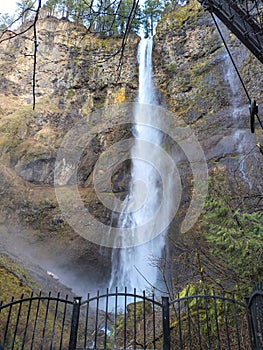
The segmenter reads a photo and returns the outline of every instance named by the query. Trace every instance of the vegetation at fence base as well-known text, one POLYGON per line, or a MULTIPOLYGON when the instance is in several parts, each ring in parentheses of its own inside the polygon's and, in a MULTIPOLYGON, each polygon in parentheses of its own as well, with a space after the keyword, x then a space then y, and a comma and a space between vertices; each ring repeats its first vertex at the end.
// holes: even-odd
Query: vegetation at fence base
POLYGON ((246 309, 244 305, 235 300, 234 295, 229 293, 225 293, 219 290, 215 291, 212 285, 201 281, 187 286, 178 296, 171 310, 171 336, 173 349, 186 349, 207 347, 209 348, 235 349, 248 349, 249 345, 248 328, 246 316, 246 309))
POLYGON ((218 174, 211 179, 209 195, 207 199, 205 213, 202 218, 202 222, 206 238, 210 244, 210 248, 213 255, 224 262, 226 269, 232 268, 234 278, 238 289, 242 291, 243 295, 249 291, 251 287, 259 281, 263 275, 262 253, 263 249, 263 213, 259 211, 248 212, 235 207, 225 176, 218 174))
POLYGON ((150 349, 154 347, 154 343, 157 348, 161 347, 160 340, 162 332, 161 325, 161 309, 157 306, 153 307, 153 303, 146 300, 128 304, 126 312, 122 311, 117 315, 116 322, 112 322, 110 329, 110 336, 107 343, 108 348, 126 348, 133 346, 150 349))
POLYGON ((15 298, 20 298, 21 294, 30 294, 34 289, 39 290, 36 284, 30 277, 23 267, 19 265, 14 262, 8 257, 0 254, 0 300, 4 303, 9 302, 12 295, 15 298))
POLYGON ((36 299, 37 300, 30 300, 7 307, 1 310, 0 315, 1 322, 0 331, 1 336, 0 340, 6 349, 21 349, 23 344, 25 349, 32 347, 34 349, 48 349, 52 343, 53 348, 58 348, 61 341, 64 346, 68 346, 70 331, 70 315, 67 315, 67 311, 65 312, 65 305, 52 301, 36 299), (63 335, 63 340, 60 339, 63 335))
MULTIPOLYGON (((222 349, 241 349, 245 350, 249 349, 249 339, 245 305, 236 301, 233 295, 224 293, 220 290, 215 291, 210 283, 198 282, 188 286, 178 294, 178 298, 170 307, 170 317, 171 349, 175 350, 184 349, 218 348, 219 342, 222 349)), ((164 330, 162 322, 162 307, 152 304, 150 301, 146 300, 127 304, 122 310, 118 310, 117 315, 113 312, 103 316, 103 318, 94 329, 89 330, 87 336, 89 345, 96 343, 96 349, 105 349, 137 347, 145 349, 162 348, 164 330)))

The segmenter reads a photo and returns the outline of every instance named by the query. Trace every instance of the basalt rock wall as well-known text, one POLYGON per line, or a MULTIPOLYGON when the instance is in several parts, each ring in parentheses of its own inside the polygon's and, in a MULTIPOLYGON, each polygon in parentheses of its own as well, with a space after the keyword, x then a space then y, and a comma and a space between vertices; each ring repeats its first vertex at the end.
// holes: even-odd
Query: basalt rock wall
MULTIPOLYGON (((263 157, 256 145, 257 141, 262 143, 262 130, 256 122, 256 131, 253 135, 250 130, 250 122, 249 101, 216 27, 210 14, 204 11, 197 1, 193 0, 186 6, 179 6, 164 16, 157 28, 154 51, 155 73, 155 80, 163 99, 170 110, 181 117, 194 131, 205 153, 209 169, 218 168, 227 173, 233 192, 244 197, 253 197, 249 195, 262 193, 263 185, 259 174, 262 173, 263 157)), ((262 76, 263 66, 228 30, 218 19, 219 28, 226 41, 244 84, 251 99, 255 99, 259 105, 259 115, 262 109, 262 76)), ((248 206, 255 206, 257 202, 248 202, 248 206)))
MULTIPOLYGON (((122 42, 122 38, 103 38, 85 33, 86 29, 71 22, 50 17, 39 20, 37 29, 39 42, 36 71, 36 107, 32 111, 33 41, 32 30, 0 45, 0 168, 1 176, 0 223, 2 250, 18 257, 25 256, 33 263, 42 265, 44 269, 54 270, 64 284, 80 287, 76 291, 81 293, 99 280, 105 283, 110 275, 110 251, 89 242, 76 234, 62 214, 56 198, 53 186, 56 159, 59 148, 68 131, 84 118, 92 122, 93 132, 92 142, 83 151, 78 174, 80 194, 87 209, 102 222, 108 224, 112 221, 111 211, 103 206, 93 190, 92 177, 95 165, 100 155, 112 145, 130 136, 132 131, 130 123, 115 127, 112 113, 104 113, 100 123, 96 123, 96 113, 105 107, 136 100, 138 85, 137 47, 140 39, 131 34, 122 58, 122 65, 119 71, 120 55, 116 54, 122 42)), ((174 114, 174 128, 180 118, 192 128, 204 151, 211 174, 216 171, 224 173, 230 184, 233 197, 237 197, 237 204, 254 211, 263 192, 261 178, 263 158, 255 144, 261 140, 260 128, 256 124, 256 134, 251 134, 249 122, 249 103, 209 14, 205 12, 197 1, 191 0, 187 6, 179 6, 165 15, 158 25, 154 43, 154 82, 161 104, 174 114)), ((262 66, 235 37, 220 24, 222 30, 251 97, 257 100, 260 112, 262 100, 262 66)), ((191 187, 192 173, 186 158, 177 163, 184 188, 181 207, 169 230, 170 237, 183 241, 183 245, 197 244, 178 235, 180 224, 191 200, 191 187)), ((112 179, 112 189, 105 187, 106 192, 111 190, 123 197, 129 181, 129 160, 123 166, 114 173, 112 179)), ((61 176, 61 185, 71 184, 74 164, 68 164, 61 176)), ((111 154, 113 158, 119 158, 119 154, 111 154)))
MULTIPOLYGON (((96 196, 92 187, 94 167, 101 153, 114 143, 130 135, 132 126, 124 123, 117 128, 113 113, 105 113, 104 108, 118 103, 135 101, 138 85, 137 50, 139 38, 131 33, 123 56, 119 53, 123 38, 102 38, 97 35, 87 34, 86 28, 65 20, 51 17, 39 20, 37 25, 38 43, 36 74, 36 107, 32 110, 33 44, 33 34, 32 30, 11 40, 2 41, 0 48, 0 157, 1 189, 0 212, 1 251, 21 258, 27 256, 32 264, 37 264, 56 273, 62 282, 72 286, 80 286, 74 291, 81 293, 93 284, 92 276, 103 282, 110 272, 110 252, 102 252, 100 247, 89 242, 75 233, 67 223, 60 210, 54 190, 54 173, 57 153, 65 136, 79 122, 85 119, 91 123, 92 137, 88 147, 82 149, 81 161, 78 165, 78 182, 84 204, 93 215, 108 224, 111 220, 111 215, 96 196), (100 117, 100 123, 96 118, 96 112, 100 117)), ((112 177, 116 192, 121 192, 127 188, 129 164, 128 160, 122 169, 112 177)), ((71 184, 72 164, 66 164, 57 183, 61 185, 71 184)), ((5 33, 6 39, 13 33, 5 33)))

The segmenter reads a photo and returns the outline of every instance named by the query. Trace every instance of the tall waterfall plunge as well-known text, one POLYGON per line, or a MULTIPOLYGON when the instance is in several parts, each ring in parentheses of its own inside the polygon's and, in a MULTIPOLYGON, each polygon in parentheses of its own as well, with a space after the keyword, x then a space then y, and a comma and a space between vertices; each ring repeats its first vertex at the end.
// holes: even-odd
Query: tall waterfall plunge
MULTIPOLYGON (((124 229, 130 227, 132 232, 132 236, 140 235, 150 238, 143 244, 129 247, 129 237, 122 232, 117 239, 122 241, 122 246, 128 248, 117 248, 113 249, 112 258, 112 271, 111 275, 110 288, 118 287, 120 289, 127 287, 128 291, 134 288, 138 290, 144 290, 149 284, 155 286, 158 279, 158 272, 157 268, 153 266, 157 259, 161 258, 165 244, 165 232, 161 232, 153 239, 151 239, 151 234, 155 229, 156 224, 153 219, 156 212, 160 206, 160 202, 165 198, 164 187, 169 193, 169 197, 173 197, 171 186, 162 186, 162 179, 159 173, 153 165, 151 160, 146 160, 147 156, 151 153, 151 159, 161 161, 162 157, 161 150, 162 134, 156 126, 156 128, 143 125, 142 115, 147 118, 152 126, 154 122, 153 118, 159 118, 158 114, 153 110, 158 109, 152 79, 152 54, 153 38, 141 39, 138 51, 139 73, 139 82, 138 103, 134 109, 134 113, 135 131, 134 129, 135 142, 131 152, 132 165, 131 166, 131 182, 129 188, 129 193, 123 203, 123 210, 120 215, 119 220, 119 227, 124 229)), ((162 208, 161 213, 161 220, 163 215, 168 215, 167 208, 162 208)), ((157 219, 160 220, 160 213, 157 219)), ((165 181, 169 183, 170 179, 165 181)), ((171 177, 171 174, 166 174, 171 177)))

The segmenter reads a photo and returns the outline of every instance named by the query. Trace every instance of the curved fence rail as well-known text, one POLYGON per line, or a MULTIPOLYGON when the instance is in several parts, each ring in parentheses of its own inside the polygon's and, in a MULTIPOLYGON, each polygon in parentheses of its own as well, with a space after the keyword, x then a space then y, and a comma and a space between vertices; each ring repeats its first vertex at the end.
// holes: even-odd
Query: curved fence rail
POLYGON ((19 300, 12 298, 10 302, 5 304, 0 303, 0 350, 48 350, 129 349, 200 350, 208 349, 233 350, 262 350, 263 318, 263 285, 261 284, 254 288, 250 297, 243 302, 236 300, 234 295, 224 294, 218 295, 214 293, 208 294, 204 291, 197 293, 178 295, 177 300, 169 301, 168 297, 157 298, 153 295, 137 294, 135 289, 133 293, 115 291, 93 296, 88 295, 87 299, 83 301, 79 296, 70 301, 67 296, 63 298, 49 294, 45 296, 40 293, 36 296, 32 294, 28 297, 21 296, 19 300))
POLYGON ((4 349, 13 350, 44 349, 66 349, 69 343, 69 339, 73 305, 73 301, 66 299, 61 299, 59 294, 55 297, 51 296, 51 292, 46 296, 42 296, 41 293, 37 296, 32 295, 28 298, 22 295, 20 300, 11 299, 10 303, 0 306, 0 342, 4 349))
POLYGON ((154 295, 148 296, 144 293, 141 295, 136 294, 136 290, 132 293, 127 293, 127 291, 123 293, 117 290, 113 293, 108 292, 100 296, 99 292, 95 297, 90 297, 81 304, 80 311, 81 315, 79 324, 78 337, 76 345, 77 349, 158 349, 162 349, 162 303, 156 300, 154 295))
POLYGON ((246 307, 245 303, 236 301, 234 295, 228 296, 224 293, 221 295, 207 295, 205 292, 201 295, 191 295, 180 298, 171 303, 173 312, 171 316, 171 349, 218 349, 231 350, 235 349, 240 350, 250 349, 250 342, 246 312, 246 307))

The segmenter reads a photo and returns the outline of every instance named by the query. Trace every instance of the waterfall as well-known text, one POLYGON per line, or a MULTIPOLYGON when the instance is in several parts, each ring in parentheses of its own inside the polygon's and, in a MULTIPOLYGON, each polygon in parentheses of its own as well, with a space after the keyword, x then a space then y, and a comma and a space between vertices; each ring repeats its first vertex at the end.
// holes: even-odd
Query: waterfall
MULTIPOLYGON (((131 152, 132 165, 131 166, 131 182, 129 187, 129 193, 123 203, 123 210, 119 218, 119 227, 125 228, 129 227, 133 230, 132 235, 146 235, 147 238, 154 228, 154 224, 148 224, 151 218, 160 205, 159 205, 162 195, 163 188, 160 184, 160 176, 150 162, 145 161, 145 154, 151 152, 151 157, 157 159, 161 158, 157 148, 149 146, 147 151, 147 145, 153 144, 160 147, 162 140, 162 135, 158 128, 153 128, 140 124, 142 113, 152 112, 147 117, 153 123, 152 117, 159 117, 153 114, 154 107, 149 109, 149 105, 157 105, 155 93, 152 78, 152 54, 153 38, 146 39, 141 39, 138 50, 139 76, 139 80, 138 103, 134 109, 134 119, 135 125, 134 132, 135 140, 131 152), (141 228, 147 223, 144 229, 141 228)), ((155 238, 141 245, 124 248, 113 249, 112 258, 112 271, 111 275, 110 288, 114 288, 125 289, 132 290, 136 287, 138 291, 144 290, 149 284, 155 286, 158 278, 158 273, 157 268, 153 266, 153 260, 161 258, 165 243, 165 235, 163 231, 155 238)), ((129 237, 120 235, 117 239, 122 240, 124 246, 129 246, 129 242, 124 241, 129 237)))
MULTIPOLYGON (((224 73, 224 79, 229 85, 231 92, 230 106, 232 110, 232 115, 235 122, 235 129, 233 133, 233 137, 237 152, 240 154, 240 160, 238 164, 238 169, 240 173, 240 176, 244 183, 246 183, 249 189, 251 191, 253 187, 253 183, 250 178, 248 169, 247 168, 247 161, 252 148, 248 149, 248 137, 252 137, 251 136, 249 131, 244 129, 244 126, 242 126, 242 115, 244 112, 244 106, 240 106, 240 99, 241 83, 238 76, 236 71, 227 51, 224 56, 225 62, 223 69, 224 73)), ((225 37, 227 42, 229 37, 229 32, 221 22, 220 20, 217 20, 217 23, 221 31, 225 37)), ((241 54, 239 51, 239 55, 235 58, 235 62, 238 66, 238 59, 241 63, 245 59, 246 55, 245 53, 241 54)))

